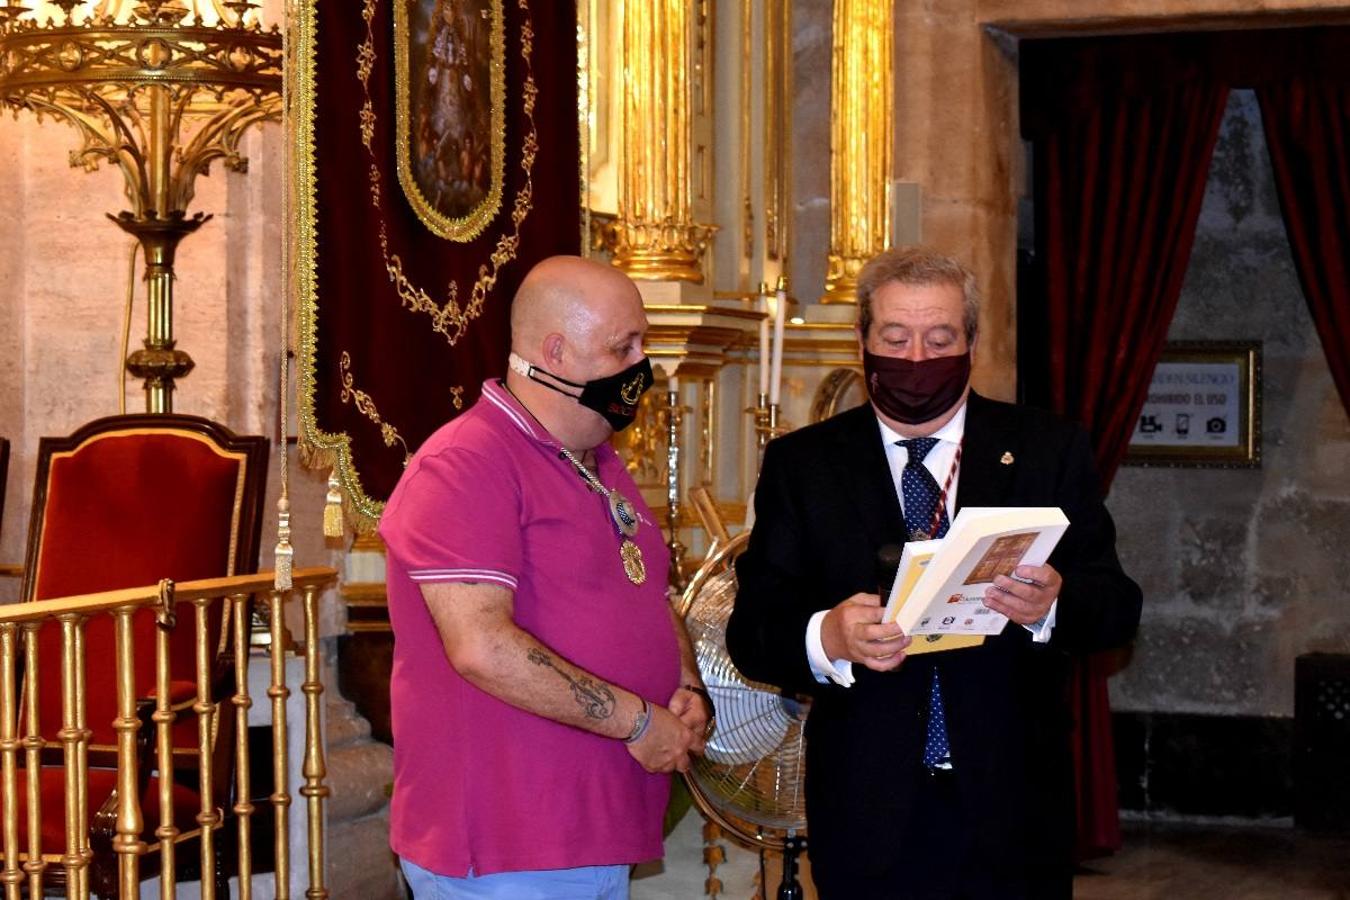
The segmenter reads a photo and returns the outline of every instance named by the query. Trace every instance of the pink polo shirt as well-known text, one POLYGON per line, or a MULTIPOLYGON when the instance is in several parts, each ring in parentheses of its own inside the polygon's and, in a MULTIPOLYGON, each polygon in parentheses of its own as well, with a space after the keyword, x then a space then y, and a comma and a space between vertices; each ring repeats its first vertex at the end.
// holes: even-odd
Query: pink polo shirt
POLYGON ((548 434, 498 381, 488 381, 474 407, 433 434, 416 453, 386 506, 380 529, 388 549, 388 604, 395 640, 391 687, 395 779, 389 839, 396 854, 432 872, 450 876, 640 862, 662 855, 662 822, 670 777, 645 773, 620 740, 602 737, 516 709, 468 683, 450 666, 418 585, 437 582, 497 583, 513 590, 515 622, 566 659, 598 676, 664 706, 679 684, 679 652, 665 594, 668 555, 661 532, 618 456, 608 444, 597 448, 599 479, 636 503, 642 521, 636 538, 647 567, 647 582, 637 587, 625 576, 607 500, 588 487, 548 434))

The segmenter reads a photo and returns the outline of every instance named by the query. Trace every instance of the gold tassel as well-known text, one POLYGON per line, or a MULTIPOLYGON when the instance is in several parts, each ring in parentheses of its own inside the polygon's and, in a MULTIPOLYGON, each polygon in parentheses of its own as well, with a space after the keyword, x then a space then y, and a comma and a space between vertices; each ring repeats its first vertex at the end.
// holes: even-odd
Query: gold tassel
POLYGON ((344 533, 344 527, 341 489, 335 467, 331 472, 328 481, 328 490, 323 515, 323 533, 326 538, 341 538, 344 533))
POLYGON ((274 587, 278 591, 289 591, 292 587, 293 548, 290 542, 290 507, 288 498, 283 495, 278 501, 278 540, 274 552, 275 561, 274 565, 275 573, 274 587))

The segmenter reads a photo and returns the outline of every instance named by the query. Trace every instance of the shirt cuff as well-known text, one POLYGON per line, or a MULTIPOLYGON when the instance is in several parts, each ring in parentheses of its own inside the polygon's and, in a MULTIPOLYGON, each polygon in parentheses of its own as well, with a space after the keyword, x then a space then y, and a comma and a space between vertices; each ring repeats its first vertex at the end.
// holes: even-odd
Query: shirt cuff
POLYGON ((1058 599, 1055 599, 1046 615, 1036 622, 1022 626, 1031 633, 1033 642, 1038 643, 1047 643, 1051 638, 1056 621, 1058 599))
POLYGON ((822 610, 813 614, 807 625, 805 641, 807 656, 813 676, 821 685, 831 681, 843 687, 849 687, 854 683, 853 664, 849 660, 831 661, 824 650, 821 634, 823 620, 828 610, 822 610))

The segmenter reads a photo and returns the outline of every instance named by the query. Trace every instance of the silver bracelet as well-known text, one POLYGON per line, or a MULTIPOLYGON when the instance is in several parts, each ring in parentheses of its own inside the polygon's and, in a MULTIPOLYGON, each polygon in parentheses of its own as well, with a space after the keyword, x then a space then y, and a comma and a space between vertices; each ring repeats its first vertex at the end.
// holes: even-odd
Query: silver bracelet
POLYGON ((651 723, 651 710, 650 703, 643 697, 643 708, 636 718, 631 732, 624 740, 624 744, 632 744, 638 741, 645 735, 649 728, 651 723))

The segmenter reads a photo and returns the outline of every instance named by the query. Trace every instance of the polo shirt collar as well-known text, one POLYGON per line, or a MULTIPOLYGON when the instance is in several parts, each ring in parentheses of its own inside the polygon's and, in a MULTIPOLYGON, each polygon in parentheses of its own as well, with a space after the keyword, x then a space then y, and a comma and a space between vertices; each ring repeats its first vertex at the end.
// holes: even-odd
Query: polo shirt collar
POLYGON ((554 447, 561 446, 558 440, 545 430, 532 415, 506 387, 503 379, 490 379, 484 382, 482 389, 482 399, 490 404, 499 414, 504 416, 524 434, 537 442, 554 447))

